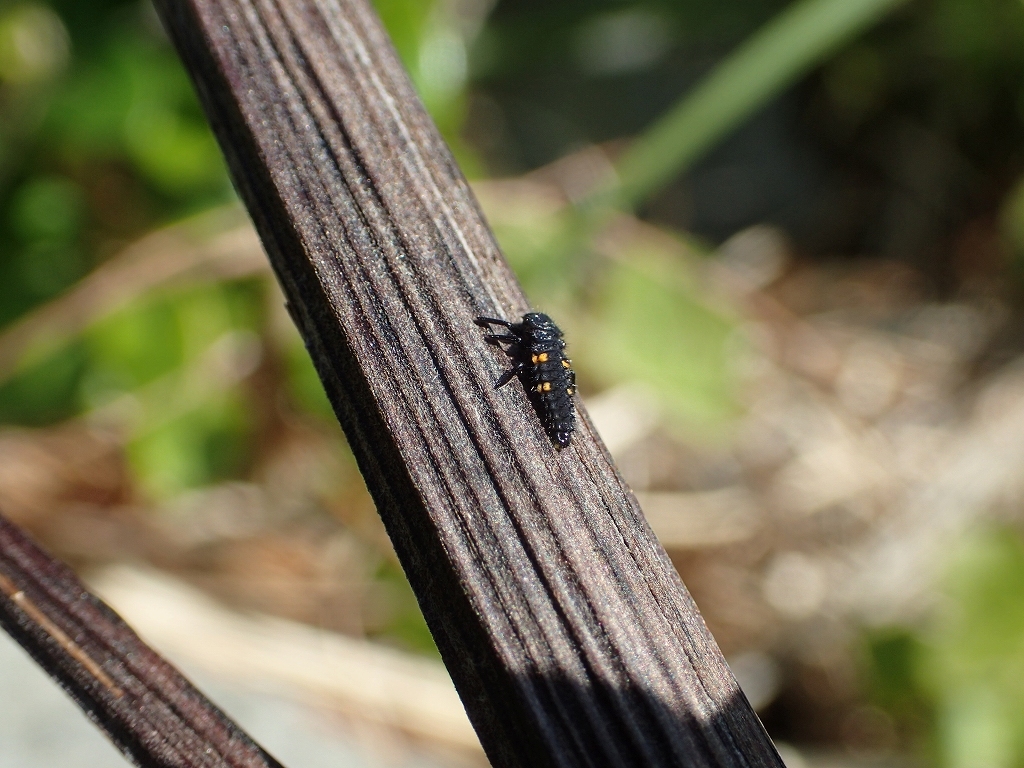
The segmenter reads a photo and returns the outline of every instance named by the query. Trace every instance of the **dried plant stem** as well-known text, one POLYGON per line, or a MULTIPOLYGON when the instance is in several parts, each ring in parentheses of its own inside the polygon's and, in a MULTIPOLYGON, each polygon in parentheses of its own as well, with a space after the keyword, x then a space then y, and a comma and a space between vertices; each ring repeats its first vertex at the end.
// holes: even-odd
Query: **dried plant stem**
POLYGON ((166 768, 280 768, 278 764, 171 666, 146 644, 110 609, 86 589, 69 568, 48 556, 14 525, 0 515, 0 627, 4 628, 71 696, 131 761, 140 766, 166 768))
POLYGON ((476 315, 518 318, 529 305, 493 240, 470 190, 413 91, 378 20, 363 0, 157 0, 159 11, 193 79, 302 333, 481 742, 495 766, 782 766, 676 573, 583 413, 581 428, 567 450, 554 450, 521 388, 493 388, 508 358, 485 342, 476 315))

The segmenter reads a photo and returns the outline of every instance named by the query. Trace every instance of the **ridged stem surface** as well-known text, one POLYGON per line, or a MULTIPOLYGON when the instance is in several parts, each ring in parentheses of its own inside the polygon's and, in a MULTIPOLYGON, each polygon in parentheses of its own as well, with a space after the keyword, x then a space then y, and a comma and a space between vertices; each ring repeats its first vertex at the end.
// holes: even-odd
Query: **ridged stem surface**
POLYGON ((518 383, 496 391, 494 384, 509 363, 505 353, 486 343, 473 318, 484 315, 518 320, 530 307, 497 246, 463 177, 415 94, 377 18, 363 0, 158 0, 157 6, 193 79, 302 333, 446 663, 494 766, 781 766, 778 756, 740 691, 681 581, 585 416, 569 448, 555 451, 518 383))

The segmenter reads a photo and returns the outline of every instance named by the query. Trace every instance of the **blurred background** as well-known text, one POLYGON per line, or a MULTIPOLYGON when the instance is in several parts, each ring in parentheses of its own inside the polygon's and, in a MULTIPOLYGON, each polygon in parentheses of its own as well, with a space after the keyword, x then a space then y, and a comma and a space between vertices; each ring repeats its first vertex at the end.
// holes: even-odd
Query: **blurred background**
MULTIPOLYGON (((999 768, 1024 764, 1024 19, 1022 0, 379 0, 376 5, 424 100, 457 156, 535 306, 553 315, 566 332, 584 401, 789 767, 887 765, 999 768)), ((483 765, 414 600, 226 172, 189 84, 149 4, 135 0, 0 0, 0 509, 86 576, 154 644, 187 668, 288 765, 483 765)), ((92 727, 70 708, 55 721, 60 695, 5 638, 0 648, 0 699, 25 703, 0 719, 0 767, 61 765, 63 744, 82 766, 121 765, 92 727)))

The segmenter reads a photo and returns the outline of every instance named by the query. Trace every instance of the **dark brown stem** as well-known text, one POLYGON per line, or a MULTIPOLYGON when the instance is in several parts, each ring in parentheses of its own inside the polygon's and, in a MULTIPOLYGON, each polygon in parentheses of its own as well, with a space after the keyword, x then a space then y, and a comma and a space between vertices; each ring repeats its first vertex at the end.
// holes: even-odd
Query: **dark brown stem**
POLYGON ((424 112, 377 19, 364 0, 156 0, 159 11, 193 79, 306 342, 460 694, 490 758, 496 766, 781 766, 778 756, 742 694, 684 587, 586 418, 568 450, 554 451, 521 387, 493 388, 507 361, 472 321, 480 315, 517 319, 529 308, 452 157, 424 112))
POLYGON ((137 765, 158 768, 280 768, 280 764, 268 755, 169 664, 139 638, 110 608, 89 592, 70 570, 44 552, 13 524, 0 515, 0 626, 7 631, 107 734, 123 753, 137 765))

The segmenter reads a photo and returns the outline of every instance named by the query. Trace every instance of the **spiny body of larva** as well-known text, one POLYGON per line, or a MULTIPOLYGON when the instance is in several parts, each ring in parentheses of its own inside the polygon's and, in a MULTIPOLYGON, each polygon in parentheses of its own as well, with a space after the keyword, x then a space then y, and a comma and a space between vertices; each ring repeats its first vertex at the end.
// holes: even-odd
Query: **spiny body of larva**
POLYGON ((491 344, 507 343, 511 345, 507 351, 515 362, 513 368, 504 374, 495 385, 500 388, 517 376, 521 378, 549 438, 561 448, 567 446, 575 426, 575 411, 572 397, 576 391, 575 374, 564 351, 566 346, 561 331, 545 313, 532 312, 524 315, 521 322, 515 323, 488 317, 478 317, 475 322, 482 326, 500 325, 508 329, 509 333, 489 334, 485 337, 491 344))

